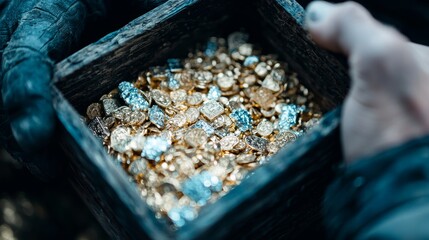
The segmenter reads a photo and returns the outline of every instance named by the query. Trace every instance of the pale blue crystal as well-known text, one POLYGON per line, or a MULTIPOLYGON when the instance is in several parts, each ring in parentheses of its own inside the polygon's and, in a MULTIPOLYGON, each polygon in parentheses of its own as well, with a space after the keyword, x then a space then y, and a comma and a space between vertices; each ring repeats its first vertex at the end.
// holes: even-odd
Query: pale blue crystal
POLYGON ((207 45, 205 50, 205 54, 209 57, 213 57, 215 54, 218 48, 218 47, 217 43, 213 40, 211 40, 207 42, 207 45))
POLYGON ((182 64, 180 60, 181 59, 173 58, 172 58, 167 60, 168 69, 173 72, 174 72, 183 68, 182 64))
POLYGON ((234 119, 239 129, 243 132, 248 130, 252 128, 252 123, 253 121, 250 114, 247 110, 241 109, 235 109, 230 115, 230 117, 234 119))
POLYGON ((212 135, 215 131, 215 129, 209 124, 203 120, 199 120, 199 121, 195 123, 195 124, 190 127, 191 129, 196 128, 200 128, 204 130, 207 134, 208 135, 212 135))
POLYGON ((211 100, 217 101, 221 96, 221 91, 218 86, 211 86, 207 95, 207 97, 210 101, 211 100))
POLYGON ((282 111, 279 117, 279 122, 278 127, 280 131, 283 131, 288 130, 297 123, 297 117, 299 113, 305 109, 304 107, 298 107, 297 105, 293 104, 289 104, 282 107, 282 111))
POLYGON ((177 208, 173 208, 167 213, 169 218, 171 219, 176 227, 180 227, 184 226, 186 222, 191 221, 197 217, 197 213, 195 209, 189 206, 182 206, 184 207, 177 208))
POLYGON ((176 90, 180 88, 180 81, 176 79, 172 73, 170 72, 168 72, 167 75, 167 83, 170 90, 176 90))
POLYGON ((194 176, 187 180, 182 184, 182 192, 200 205, 205 205, 212 195, 213 192, 220 192, 222 189, 222 183, 220 179, 206 171, 204 171, 199 174, 194 176))
POLYGON ((141 156, 147 159, 156 161, 157 163, 160 159, 160 156, 169 149, 170 145, 169 141, 166 139, 162 137, 150 136, 151 137, 147 137, 142 150, 141 156))
POLYGON ((141 110, 145 110, 149 108, 149 104, 145 99, 140 93, 138 89, 134 87, 135 86, 131 83, 125 81, 120 83, 118 87, 121 98, 134 110, 138 109, 141 110))
POLYGON ((164 121, 165 121, 165 117, 164 113, 160 107, 157 106, 159 105, 154 105, 150 108, 149 113, 149 120, 159 128, 163 128, 165 124, 164 121))
POLYGON ((250 66, 259 62, 259 58, 257 56, 251 55, 253 56, 248 56, 244 61, 243 65, 246 66, 250 66))

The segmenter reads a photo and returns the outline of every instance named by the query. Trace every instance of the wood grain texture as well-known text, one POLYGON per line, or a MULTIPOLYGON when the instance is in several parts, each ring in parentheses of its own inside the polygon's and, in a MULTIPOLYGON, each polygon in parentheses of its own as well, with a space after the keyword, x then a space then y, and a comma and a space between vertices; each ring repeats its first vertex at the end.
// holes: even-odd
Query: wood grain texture
POLYGON ((121 80, 134 80, 141 69, 159 63, 164 63, 168 57, 182 57, 192 47, 209 36, 224 36, 232 31, 243 28, 251 34, 251 38, 261 40, 264 48, 276 50, 298 72, 305 85, 316 93, 326 112, 340 103, 347 89, 347 73, 336 59, 312 44, 301 27, 304 11, 294 0, 233 0, 171 0, 133 21, 126 26, 78 52, 57 65, 54 94, 56 111, 62 125, 61 144, 69 157, 69 178, 102 224, 113 237, 120 239, 164 239, 168 238, 183 239, 199 239, 248 238, 257 239, 323 237, 320 210, 321 199, 325 188, 333 176, 333 172, 341 157, 339 141, 339 112, 335 111, 326 118, 319 127, 274 157, 270 163, 260 168, 250 177, 216 203, 204 207, 198 218, 176 232, 172 231, 165 222, 155 219, 154 215, 141 198, 133 185, 129 183, 126 174, 108 155, 98 141, 80 121, 77 111, 84 112, 85 107, 105 93, 116 87, 121 80))

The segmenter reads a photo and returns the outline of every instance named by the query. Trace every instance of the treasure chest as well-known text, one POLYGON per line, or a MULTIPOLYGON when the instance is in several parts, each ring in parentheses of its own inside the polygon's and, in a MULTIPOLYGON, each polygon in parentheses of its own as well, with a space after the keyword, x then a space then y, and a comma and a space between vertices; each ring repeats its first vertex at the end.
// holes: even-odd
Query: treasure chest
POLYGON ((138 18, 119 30, 86 47, 57 64, 54 83, 55 108, 61 124, 59 143, 68 156, 67 175, 72 184, 105 229, 113 238, 122 239, 269 239, 284 238, 295 239, 320 238, 324 236, 321 213, 321 206, 324 191, 330 182, 341 159, 339 136, 339 111, 334 109, 343 99, 348 88, 347 71, 338 59, 314 45, 303 28, 304 9, 296 2, 291 0, 170 0, 138 18), (281 150, 266 164, 257 168, 252 175, 244 180, 227 194, 212 204, 204 206, 196 219, 177 229, 172 228, 149 208, 123 169, 113 161, 100 142, 82 121, 80 116, 85 115, 86 107, 125 80, 134 79, 143 68, 164 62, 171 57, 185 56, 188 49, 212 36, 223 36, 241 29, 245 30, 265 48, 280 55, 298 75, 303 85, 315 94, 315 98, 325 114, 319 125, 293 143, 281 150))

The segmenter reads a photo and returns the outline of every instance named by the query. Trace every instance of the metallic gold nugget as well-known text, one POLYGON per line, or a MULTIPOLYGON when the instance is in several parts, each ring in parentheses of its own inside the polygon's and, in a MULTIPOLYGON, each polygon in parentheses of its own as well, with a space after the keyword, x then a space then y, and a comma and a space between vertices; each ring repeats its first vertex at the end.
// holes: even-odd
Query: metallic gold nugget
POLYGON ((247 43, 247 33, 232 33, 227 40, 219 38, 210 38, 204 50, 191 53, 184 59, 169 59, 164 67, 153 67, 141 74, 135 83, 122 82, 117 89, 103 96, 98 103, 93 103, 88 107, 87 116, 90 120, 89 127, 97 137, 104 139, 103 143, 111 155, 117 159, 139 187, 146 202, 156 213, 157 217, 166 217, 175 227, 180 227, 197 217, 198 211, 202 206, 221 197, 243 180, 248 172, 267 161, 284 145, 292 142, 310 128, 316 124, 321 115, 311 93, 300 84, 295 73, 289 71, 286 64, 280 62, 272 55, 257 55, 260 51, 252 44, 247 43))

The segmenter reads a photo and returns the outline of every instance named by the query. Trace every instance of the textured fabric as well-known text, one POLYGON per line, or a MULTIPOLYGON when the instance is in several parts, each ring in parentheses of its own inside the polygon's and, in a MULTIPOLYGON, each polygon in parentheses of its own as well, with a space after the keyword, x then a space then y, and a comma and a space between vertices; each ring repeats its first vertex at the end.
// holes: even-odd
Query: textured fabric
POLYGON ((329 239, 429 239, 429 137, 423 137, 394 148, 385 151, 375 156, 360 160, 346 168, 341 169, 338 179, 331 185, 326 194, 324 205, 324 216, 329 239))

